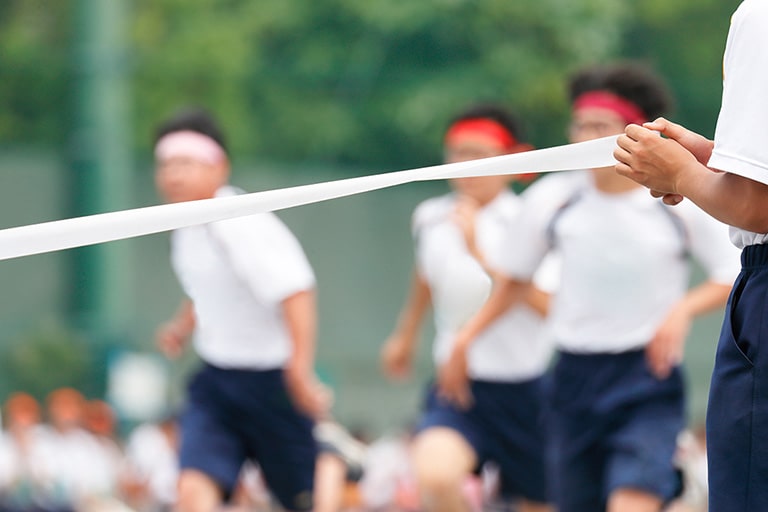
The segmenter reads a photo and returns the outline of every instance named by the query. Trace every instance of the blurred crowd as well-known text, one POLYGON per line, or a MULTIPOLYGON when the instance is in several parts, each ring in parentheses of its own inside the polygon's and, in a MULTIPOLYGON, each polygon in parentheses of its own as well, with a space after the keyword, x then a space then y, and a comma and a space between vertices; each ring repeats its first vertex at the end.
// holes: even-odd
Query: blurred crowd
POLYGON ((116 417, 110 405, 102 400, 87 400, 79 391, 69 388, 61 388, 49 393, 43 405, 29 394, 18 392, 7 398, 3 410, 4 429, 0 441, 0 509, 10 512, 35 511, 44 512, 130 510, 160 511, 166 509, 174 497, 176 478, 176 428, 173 418, 155 424, 139 425, 123 441, 117 433, 116 417))
MULTIPOLYGON (((158 422, 141 424, 131 428, 125 436, 120 435, 115 411, 107 402, 98 399, 88 400, 77 389, 61 388, 50 393, 42 404, 30 394, 17 392, 8 397, 3 406, 3 431, 0 437, 0 512, 104 512, 117 511, 161 512, 171 509, 175 499, 178 474, 178 437, 176 417, 170 416, 158 422)), ((348 433, 336 427, 329 435, 337 437, 332 443, 343 453, 354 470, 343 490, 343 502, 347 511, 380 510, 415 510, 417 502, 408 464, 408 436, 385 437, 371 444, 369 450, 361 451, 362 443, 351 439, 338 439, 348 433)), ((267 491, 257 467, 248 463, 244 468, 237 494, 231 503, 235 511, 266 511, 279 510, 267 491)))
MULTIPOLYGON (((3 431, 0 437, 0 512, 159 512, 171 510, 175 499, 178 470, 177 426, 175 417, 169 416, 159 422, 136 425, 123 437, 118 432, 116 416, 110 404, 98 399, 88 400, 78 390, 61 387, 49 394, 43 404, 27 393, 17 392, 8 397, 3 406, 3 431)), ((346 438, 341 428, 334 428, 332 442, 356 469, 347 477, 343 492, 343 512, 414 512, 419 510, 419 500, 410 459, 412 435, 409 430, 372 440, 366 439, 364 434, 346 438)), ((670 512, 706 512, 706 455, 701 432, 686 431, 680 436, 678 460, 686 484, 683 496, 669 508, 670 512)), ((268 493, 257 466, 249 464, 244 469, 237 495, 232 501, 231 509, 243 512, 268 512, 281 510, 268 493)), ((468 477, 463 492, 474 510, 514 510, 510 505, 498 502, 495 491, 498 475, 490 465, 481 474, 468 477)))

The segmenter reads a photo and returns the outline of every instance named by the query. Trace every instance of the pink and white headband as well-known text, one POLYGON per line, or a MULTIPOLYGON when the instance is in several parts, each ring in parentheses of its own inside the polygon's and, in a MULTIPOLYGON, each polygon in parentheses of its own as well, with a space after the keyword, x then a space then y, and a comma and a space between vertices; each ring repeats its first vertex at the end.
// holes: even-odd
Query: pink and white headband
POLYGON ((175 158, 189 158, 201 161, 207 164, 215 165, 223 162, 227 160, 227 156, 223 148, 213 139, 201 133, 190 130, 169 133, 160 138, 155 147, 154 155, 157 161, 160 162, 175 158))

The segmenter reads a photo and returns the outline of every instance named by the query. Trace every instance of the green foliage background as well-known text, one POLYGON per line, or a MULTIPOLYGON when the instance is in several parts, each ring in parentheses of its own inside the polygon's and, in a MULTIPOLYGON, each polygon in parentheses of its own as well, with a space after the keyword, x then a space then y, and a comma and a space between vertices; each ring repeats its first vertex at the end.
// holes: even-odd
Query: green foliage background
MULTIPOLYGON (((479 99, 502 100, 517 109, 529 125, 530 136, 539 147, 561 143, 566 106, 563 90, 564 78, 579 65, 616 58, 641 58, 655 65, 672 83, 681 102, 677 117, 710 132, 718 104, 720 63, 729 17, 738 0, 645 0, 639 3, 622 0, 364 0, 134 0, 129 2, 124 59, 103 65, 123 66, 132 89, 131 118, 137 151, 147 152, 153 124, 173 109, 186 104, 205 104, 218 114, 229 131, 235 153, 285 161, 318 161, 399 168, 434 161, 443 124, 456 110, 479 99)), ((75 69, 73 15, 75 0, 7 0, 0 7, 0 143, 67 144, 72 76, 75 69)))

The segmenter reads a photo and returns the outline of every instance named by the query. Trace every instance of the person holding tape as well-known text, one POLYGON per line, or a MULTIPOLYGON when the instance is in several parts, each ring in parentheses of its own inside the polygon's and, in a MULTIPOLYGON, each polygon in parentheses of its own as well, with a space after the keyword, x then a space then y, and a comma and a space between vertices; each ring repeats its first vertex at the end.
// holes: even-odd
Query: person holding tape
POLYGON ((768 84, 765 57, 768 47, 768 4, 763 0, 744 0, 733 15, 725 50, 722 102, 713 141, 660 117, 652 122, 631 124, 619 139, 614 155, 618 161, 615 170, 647 187, 669 204, 677 204, 686 197, 714 217, 731 226, 731 240, 741 251, 742 270, 735 283, 721 331, 711 383, 706 428, 709 471, 709 510, 720 512, 764 510, 768 501, 768 362, 766 318, 768 278, 768 132, 765 119, 768 84))
MULTIPOLYGON (((527 302, 511 309, 483 334, 468 356, 474 404, 465 411, 439 396, 434 386, 430 386, 413 447, 413 464, 424 510, 446 512, 470 510, 471 497, 462 491, 467 481, 489 461, 499 468, 501 496, 521 501, 519 510, 527 512, 548 510, 545 480, 544 439, 541 421, 542 377, 552 354, 543 327, 549 291, 557 280, 556 265, 551 262, 529 294, 527 302)), ((429 307, 433 307, 436 332, 432 355, 437 366, 443 363, 450 352, 452 338, 470 316, 481 306, 490 292, 492 269, 489 258, 498 256, 502 236, 520 212, 520 198, 509 189, 509 175, 451 179, 452 193, 423 201, 413 213, 413 233, 416 245, 416 266, 408 296, 396 327, 381 350, 384 371, 393 378, 404 377, 410 370, 422 322, 429 307)), ((445 161, 451 163, 531 150, 521 137, 519 121, 506 110, 496 105, 479 105, 462 112, 448 127, 444 141, 445 161)))
MULTIPOLYGON (((315 316, 315 277, 299 243, 285 225, 271 212, 179 229, 171 233, 172 265, 188 298, 171 321, 158 330, 158 342, 168 356, 178 356, 190 334, 195 333, 194 346, 204 365, 189 383, 187 406, 181 417, 180 473, 176 510, 183 512, 207 512, 218 510, 234 491, 244 460, 257 461, 271 491, 287 511, 313 510, 313 487, 317 449, 313 433, 313 419, 325 415, 330 405, 330 393, 317 379, 314 372, 315 316)), ((186 111, 164 122, 157 131, 155 151, 157 189, 167 202, 189 201, 234 195, 240 192, 229 184, 229 159, 222 133, 213 119, 203 111, 186 111)))
MULTIPOLYGON (((466 381, 466 353, 493 320, 521 298, 542 256, 555 248, 562 258, 561 283, 550 310, 550 325, 558 350, 548 403, 553 497, 559 512, 657 512, 679 492, 680 480, 673 462, 677 436, 685 425, 683 377, 680 368, 684 342, 694 317, 723 306, 738 268, 738 256, 728 242, 726 228, 693 205, 675 210, 651 198, 637 183, 613 172, 613 167, 546 176, 526 191, 520 219, 508 235, 493 293, 481 311, 456 335, 453 352, 440 373, 440 389, 459 403, 466 403, 469 393, 466 381), (706 280, 689 289, 691 255, 704 267, 706 280)), ((647 68, 631 62, 585 68, 570 80, 572 115, 569 133, 572 143, 623 133, 627 124, 644 122, 666 112, 670 103, 664 84, 647 68)))

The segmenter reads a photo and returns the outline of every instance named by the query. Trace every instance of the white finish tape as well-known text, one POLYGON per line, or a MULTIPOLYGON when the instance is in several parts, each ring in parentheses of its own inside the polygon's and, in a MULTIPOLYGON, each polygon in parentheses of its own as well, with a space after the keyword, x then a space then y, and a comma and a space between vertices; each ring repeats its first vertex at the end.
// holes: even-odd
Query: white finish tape
POLYGON ((162 205, 75 218, 0 230, 0 260, 8 259, 140 236, 252 214, 278 210, 319 202, 418 181, 489 175, 516 174, 608 167, 616 164, 613 156, 617 135, 586 142, 484 159, 353 178, 221 198, 162 205))

